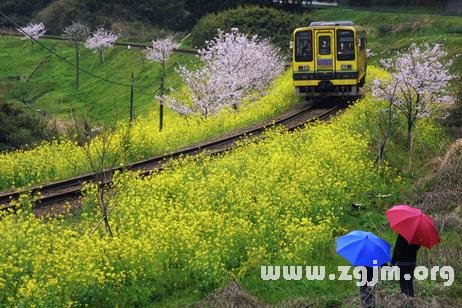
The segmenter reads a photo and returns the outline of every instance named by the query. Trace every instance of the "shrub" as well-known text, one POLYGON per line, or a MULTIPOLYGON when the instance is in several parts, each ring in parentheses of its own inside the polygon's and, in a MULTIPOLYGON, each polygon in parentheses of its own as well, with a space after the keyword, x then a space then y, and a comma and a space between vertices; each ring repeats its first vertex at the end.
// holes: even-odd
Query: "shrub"
MULTIPOLYGON (((41 9, 53 0, 36 0, 32 1, 28 0, 4 0, 0 2, 0 10, 14 19, 18 23, 23 25, 29 22, 32 17, 41 9)), ((0 26, 11 27, 11 25, 5 18, 0 18, 0 26)))
POLYGON ((45 120, 27 111, 22 105, 7 103, 0 101, 0 151, 19 149, 30 147, 40 141, 51 139, 55 134, 52 130, 48 128, 45 120))
POLYGON ((100 9, 100 7, 94 8, 87 7, 88 1, 80 3, 79 1, 71 0, 57 0, 52 2, 38 13, 38 18, 44 22, 46 26, 50 31, 51 34, 57 34, 62 32, 66 26, 68 26, 71 21, 77 21, 85 23, 93 27, 98 26, 103 26, 109 29, 112 23, 112 19, 103 14, 97 14, 94 10, 100 9))
POLYGON ((191 39, 194 46, 201 47, 205 46, 205 41, 210 40, 218 34, 218 29, 227 32, 236 27, 243 33, 250 35, 258 34, 261 38, 269 38, 277 46, 284 50, 288 49, 290 38, 290 34, 295 28, 309 24, 308 20, 304 20, 303 15, 293 14, 273 8, 263 8, 255 6, 248 6, 235 9, 227 10, 217 14, 211 14, 204 16, 192 30, 191 39))

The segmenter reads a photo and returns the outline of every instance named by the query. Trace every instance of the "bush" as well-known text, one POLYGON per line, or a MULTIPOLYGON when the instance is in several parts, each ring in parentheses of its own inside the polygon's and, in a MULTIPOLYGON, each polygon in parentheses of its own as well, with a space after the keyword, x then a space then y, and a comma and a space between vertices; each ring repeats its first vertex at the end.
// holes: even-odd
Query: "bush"
POLYGON ((57 34, 61 32, 63 28, 71 23, 71 21, 77 21, 85 23, 93 27, 102 26, 109 27, 113 22, 120 21, 137 21, 174 30, 180 29, 184 23, 186 12, 182 1, 150 0, 140 0, 133 3, 127 3, 127 1, 118 0, 104 1, 80 0, 56 0, 45 8, 41 10, 38 16, 45 24, 51 33, 57 34))
MULTIPOLYGON (((23 25, 27 24, 30 20, 36 13, 38 11, 47 5, 52 0, 36 0, 32 1, 28 0, 2 0, 0 3, 0 11, 4 13, 12 18, 17 22, 23 25)), ((7 20, 0 16, 0 26, 13 27, 7 20)))
POLYGON ((373 5, 377 5, 390 6, 388 5, 397 6, 426 6, 439 5, 444 4, 448 2, 447 0, 404 0, 406 1, 400 0, 349 0, 346 1, 348 5, 355 6, 365 7, 373 5))
POLYGON ((99 26, 103 26, 107 28, 110 28, 112 22, 111 18, 104 16, 99 12, 98 13, 92 12, 90 8, 86 7, 86 5, 73 0, 56 0, 38 13, 38 19, 44 22, 47 28, 48 34, 57 34, 62 33, 62 30, 72 22, 70 21, 77 21, 91 25, 92 27, 99 26))
POLYGON ((266 38, 270 38, 274 44, 283 50, 288 49, 291 34, 294 29, 301 26, 309 24, 309 21, 299 14, 293 14, 273 8, 264 8, 253 6, 248 6, 235 9, 227 10, 217 14, 210 14, 201 19, 197 25, 193 29, 191 39, 194 46, 203 47, 205 42, 211 39, 217 35, 217 30, 220 29, 226 32, 230 31, 234 27, 239 28, 240 32, 251 35, 257 34, 261 37, 266 38))
POLYGON ((42 140, 49 139, 55 134, 47 127, 46 121, 28 112, 23 106, 7 103, 0 101, 0 151, 19 149, 29 147, 42 140))

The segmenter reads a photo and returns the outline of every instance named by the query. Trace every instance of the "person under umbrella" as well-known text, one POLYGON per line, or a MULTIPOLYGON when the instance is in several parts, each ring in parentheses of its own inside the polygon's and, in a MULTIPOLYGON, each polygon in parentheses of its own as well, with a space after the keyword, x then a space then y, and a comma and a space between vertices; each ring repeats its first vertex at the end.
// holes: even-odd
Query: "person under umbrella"
POLYGON ((399 267, 400 271, 399 278, 401 293, 413 297, 414 295, 413 280, 416 263, 417 252, 421 245, 411 244, 403 237, 398 233, 396 242, 394 248, 392 257, 391 264, 399 267), (410 279, 406 280, 405 275, 410 279))
POLYGON ((414 292, 413 281, 417 255, 420 246, 430 248, 437 244, 440 240, 438 233, 431 218, 426 215, 420 210, 407 205, 398 205, 386 211, 386 215, 390 224, 390 228, 398 233, 396 242, 393 253, 391 264, 399 267, 400 273, 400 288, 402 293, 413 298, 414 292))
MULTIPOLYGON (((390 251, 391 245, 371 232, 368 232, 356 230, 336 239, 336 252, 347 260, 354 266, 366 266, 366 282, 370 283, 374 281, 373 266, 380 266, 390 261, 391 256, 390 251)), ((375 287, 367 284, 360 286, 360 291, 361 305, 368 308, 375 307, 375 287)))

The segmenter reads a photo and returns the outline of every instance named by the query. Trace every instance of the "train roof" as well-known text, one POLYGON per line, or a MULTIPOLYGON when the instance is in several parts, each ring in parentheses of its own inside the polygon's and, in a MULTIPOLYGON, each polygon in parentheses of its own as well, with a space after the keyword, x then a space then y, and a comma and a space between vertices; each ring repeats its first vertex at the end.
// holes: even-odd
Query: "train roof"
POLYGON ((297 28, 295 31, 311 29, 319 29, 335 27, 344 27, 353 28, 358 31, 366 30, 363 27, 356 25, 351 21, 318 21, 316 22, 310 22, 309 26, 297 28))
POLYGON ((321 21, 317 22, 311 22, 309 26, 311 27, 314 26, 352 26, 355 24, 351 21, 321 21))

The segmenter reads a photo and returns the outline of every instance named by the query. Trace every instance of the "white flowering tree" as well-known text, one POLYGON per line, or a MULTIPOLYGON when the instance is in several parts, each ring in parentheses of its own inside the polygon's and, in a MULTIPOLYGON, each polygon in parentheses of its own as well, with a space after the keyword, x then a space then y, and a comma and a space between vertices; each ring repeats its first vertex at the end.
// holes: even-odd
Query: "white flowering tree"
POLYGON ((73 41, 75 49, 76 55, 76 89, 79 90, 80 86, 80 43, 86 41, 90 34, 89 28, 85 25, 75 22, 64 29, 63 36, 68 39, 73 41))
POLYGON ((413 43, 409 49, 403 52, 398 52, 395 58, 380 61, 389 74, 390 79, 386 80, 374 80, 371 88, 374 96, 387 101, 390 107, 390 112, 397 112, 406 118, 408 159, 409 159, 409 169, 411 165, 413 135, 417 119, 428 117, 435 111, 440 111, 449 107, 453 103, 453 99, 449 94, 449 88, 450 81, 455 77, 448 71, 453 61, 445 60, 447 54, 442 44, 436 44, 432 46, 425 44, 420 47, 413 43))
POLYGON ((104 63, 104 50, 112 47, 117 39, 118 39, 118 35, 109 31, 108 31, 101 27, 100 27, 85 41, 85 47, 99 53, 101 58, 102 63, 104 63))
POLYGON ((237 110, 242 103, 244 98, 253 92, 263 92, 270 82, 283 71, 284 63, 278 49, 272 46, 269 41, 260 39, 256 36, 250 37, 240 33, 237 28, 233 28, 229 33, 219 32, 217 37, 207 43, 207 47, 199 51, 199 57, 204 65, 195 71, 191 71, 184 67, 180 67, 178 71, 189 89, 191 96, 191 102, 183 102, 171 97, 164 96, 164 104, 183 115, 197 114, 206 117, 226 107, 230 107, 237 110))
POLYGON ((46 33, 46 30, 44 25, 41 21, 40 23, 36 23, 34 24, 32 23, 27 26, 23 27, 17 28, 17 31, 21 32, 24 36, 23 39, 33 40, 37 40, 41 37, 46 33))
POLYGON ((368 58, 370 57, 374 57, 376 54, 371 50, 373 49, 367 48, 366 50, 366 54, 368 58))
POLYGON ((161 83, 160 88, 160 92, 158 97, 160 102, 159 119, 159 131, 162 131, 163 127, 163 104, 165 92, 165 84, 167 72, 166 68, 166 64, 174 50, 181 46, 175 42, 171 36, 163 39, 152 41, 152 47, 148 47, 145 52, 146 57, 148 60, 156 62, 161 64, 162 68, 161 83))

